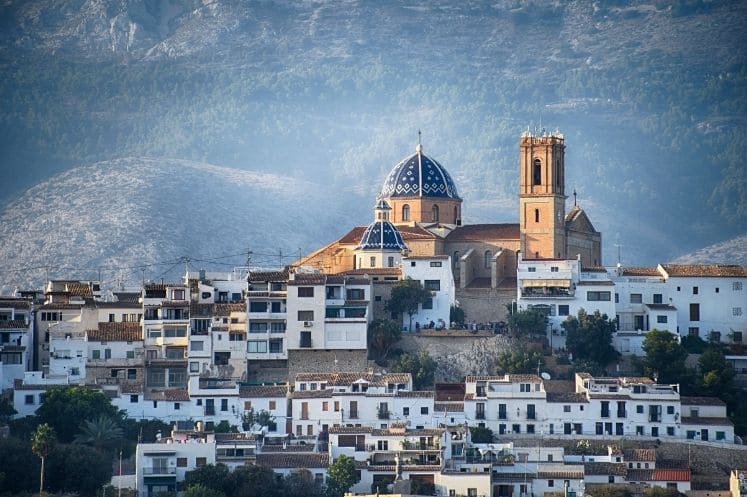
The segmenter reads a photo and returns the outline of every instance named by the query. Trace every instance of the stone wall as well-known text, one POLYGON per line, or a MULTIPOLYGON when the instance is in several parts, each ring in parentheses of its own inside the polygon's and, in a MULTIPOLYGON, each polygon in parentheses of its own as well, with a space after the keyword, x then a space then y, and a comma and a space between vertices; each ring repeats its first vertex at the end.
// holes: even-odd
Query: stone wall
POLYGON ((515 288, 457 288, 456 293, 456 299, 461 307, 465 312, 467 322, 475 321, 481 323, 503 321, 507 321, 507 310, 506 306, 516 299, 516 292, 515 288))
POLYGON ((368 369, 367 351, 363 350, 338 350, 334 351, 322 350, 288 350, 288 379, 294 378, 297 373, 304 372, 327 372, 344 371, 348 372, 359 371, 364 371, 368 369))
POLYGON ((436 382, 464 381, 465 376, 475 374, 495 374, 495 364, 497 355, 513 346, 511 340, 503 335, 494 335, 487 337, 475 337, 471 336, 459 337, 432 337, 408 334, 404 334, 397 346, 404 351, 418 353, 425 350, 438 364, 436 375, 436 382))

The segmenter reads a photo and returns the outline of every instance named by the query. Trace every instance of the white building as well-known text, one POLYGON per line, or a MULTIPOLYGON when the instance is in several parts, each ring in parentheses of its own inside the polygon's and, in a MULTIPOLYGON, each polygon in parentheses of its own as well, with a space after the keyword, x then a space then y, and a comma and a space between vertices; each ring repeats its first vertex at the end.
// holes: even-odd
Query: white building
POLYGON ((429 327, 446 328, 450 327, 450 311, 455 302, 455 287, 451 267, 451 260, 449 256, 409 256, 402 259, 402 273, 403 279, 411 279, 420 281, 425 289, 431 292, 431 300, 418 306, 418 311, 413 315, 411 320, 408 314, 403 315, 403 327, 408 328, 411 322, 413 327, 425 328, 429 327))
POLYGON ((0 392, 12 388, 16 379, 22 379, 25 372, 31 369, 32 357, 33 324, 32 315, 32 302, 26 299, 11 297, 0 297, 0 392))

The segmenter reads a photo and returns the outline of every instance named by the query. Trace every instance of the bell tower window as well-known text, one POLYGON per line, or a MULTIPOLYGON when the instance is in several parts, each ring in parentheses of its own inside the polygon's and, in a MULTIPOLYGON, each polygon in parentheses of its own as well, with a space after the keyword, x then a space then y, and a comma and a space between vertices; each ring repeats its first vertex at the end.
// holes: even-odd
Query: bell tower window
POLYGON ((434 222, 438 222, 439 220, 439 209, 438 205, 433 205, 432 210, 432 221, 434 222))
POLYGON ((402 220, 405 221, 409 221, 410 219, 410 207, 407 203, 402 206, 402 220))
POLYGON ((459 215, 458 214, 458 207, 455 206, 454 209, 454 224, 458 224, 459 215))
POLYGON ((540 211, 539 209, 535 209, 535 223, 539 223, 540 221, 540 211))
POLYGON ((540 185, 542 184, 541 179, 541 163, 540 159, 534 159, 533 164, 533 179, 532 184, 535 185, 540 185))

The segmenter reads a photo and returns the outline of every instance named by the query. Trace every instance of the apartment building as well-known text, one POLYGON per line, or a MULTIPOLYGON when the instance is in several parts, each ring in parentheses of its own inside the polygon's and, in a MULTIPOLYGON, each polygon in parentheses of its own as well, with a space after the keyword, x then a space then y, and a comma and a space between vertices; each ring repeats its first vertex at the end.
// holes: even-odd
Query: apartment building
POLYGON ((32 301, 25 298, 4 297, 0 299, 0 392, 13 387, 15 380, 23 378, 24 372, 30 369, 32 358, 32 345, 34 329, 34 323, 32 317, 32 301))

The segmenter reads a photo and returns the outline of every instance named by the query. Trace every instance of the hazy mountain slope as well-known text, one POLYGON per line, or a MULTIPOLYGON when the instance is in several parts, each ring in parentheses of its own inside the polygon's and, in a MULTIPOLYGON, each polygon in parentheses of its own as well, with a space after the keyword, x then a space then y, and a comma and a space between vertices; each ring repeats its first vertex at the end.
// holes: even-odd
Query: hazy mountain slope
POLYGON ((614 262, 619 243, 626 263, 654 263, 747 231, 747 117, 747 46, 737 34, 747 32, 747 3, 723 1, 554 2, 538 1, 378 1, 274 2, 138 0, 10 0, 0 5, 0 160, 0 201, 8 202, 39 181, 75 165, 128 156, 175 157, 261 171, 323 184, 330 191, 355 191, 372 200, 386 172, 413 148, 417 129, 422 129, 425 151, 448 167, 465 199, 465 221, 516 221, 517 138, 527 126, 560 127, 567 137, 567 191, 578 190, 580 202, 604 237, 605 258, 614 262))
POLYGON ((688 254, 683 255, 672 261, 679 263, 703 263, 714 262, 747 265, 747 233, 736 238, 708 246, 688 254))
POLYGON ((39 184, 0 211, 0 254, 2 281, 0 289, 8 291, 14 286, 41 282, 47 275, 47 265, 50 277, 97 278, 97 268, 105 268, 101 277, 110 284, 120 280, 133 282, 145 277, 178 278, 185 268, 179 257, 190 256, 192 268, 209 267, 225 269, 246 263, 246 252, 252 250, 251 264, 280 266, 279 249, 284 252, 283 262, 288 264, 301 248, 305 252, 345 232, 353 222, 367 222, 370 216, 368 203, 349 202, 350 195, 340 192, 339 198, 347 207, 333 203, 317 184, 300 181, 289 183, 282 177, 178 160, 130 158, 75 168, 39 184), (132 267, 164 262, 144 269, 132 267))

